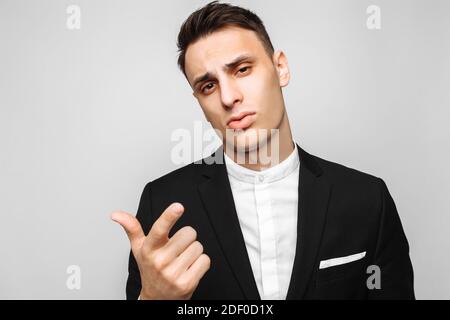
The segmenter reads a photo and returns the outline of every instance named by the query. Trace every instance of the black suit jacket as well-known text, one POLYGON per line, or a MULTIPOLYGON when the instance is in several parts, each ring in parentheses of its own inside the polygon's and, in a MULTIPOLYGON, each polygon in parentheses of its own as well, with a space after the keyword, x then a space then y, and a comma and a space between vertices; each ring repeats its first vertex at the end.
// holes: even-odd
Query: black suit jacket
MULTIPOLYGON (((300 159, 298 219, 296 252, 287 299, 414 299, 413 271, 409 255, 409 246, 394 203, 383 180, 309 154, 297 145, 300 159), (364 259, 319 270, 320 261, 365 252, 364 259), (368 289, 366 282, 370 275, 366 271, 369 265, 377 265, 381 272, 381 289, 368 289)), ((223 157, 223 146, 210 157, 202 160, 200 164, 193 163, 146 184, 141 197, 137 215, 146 235, 160 214, 174 201, 184 204, 185 212, 173 228, 169 236, 184 226, 192 226, 197 232, 199 241, 203 244, 205 253, 211 258, 211 267, 202 279, 191 299, 260 299, 238 219, 223 157), (216 153, 220 155, 221 163, 210 164, 216 153)), ((139 269, 134 258, 130 252, 129 273, 126 289, 127 299, 137 299, 141 289, 139 269)))

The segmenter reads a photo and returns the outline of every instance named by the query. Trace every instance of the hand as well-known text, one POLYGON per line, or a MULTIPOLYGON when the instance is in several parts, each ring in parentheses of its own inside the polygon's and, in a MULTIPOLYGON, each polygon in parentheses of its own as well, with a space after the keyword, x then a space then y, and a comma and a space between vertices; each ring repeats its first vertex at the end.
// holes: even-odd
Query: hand
POLYGON ((177 232, 169 239, 168 235, 172 227, 184 212, 184 207, 178 203, 173 203, 167 208, 153 225, 149 233, 145 236, 141 226, 137 219, 129 213, 123 212, 115 212, 111 215, 111 219, 123 227, 130 241, 132 252, 137 262, 140 272, 142 289, 140 299, 171 299, 175 300, 184 299, 190 299, 201 279, 210 267, 210 258, 203 251, 203 247, 200 242, 196 241, 197 233, 192 227, 184 227, 177 232))

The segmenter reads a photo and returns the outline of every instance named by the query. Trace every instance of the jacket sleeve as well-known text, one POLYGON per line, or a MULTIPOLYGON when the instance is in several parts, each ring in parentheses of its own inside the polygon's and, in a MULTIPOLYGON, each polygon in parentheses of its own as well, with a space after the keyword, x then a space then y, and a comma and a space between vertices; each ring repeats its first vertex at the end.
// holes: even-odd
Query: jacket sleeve
POLYGON ((381 212, 377 243, 374 258, 374 264, 380 268, 380 280, 381 288, 369 290, 368 299, 415 299, 413 281, 413 270, 409 254, 409 245, 405 234, 394 202, 384 181, 379 178, 381 193, 381 212))
MULTIPOLYGON (((142 193, 140 200, 136 217, 140 223, 143 229, 145 235, 147 235, 152 225, 154 220, 151 209, 151 198, 150 183, 145 186, 145 187, 142 193)), ((139 269, 136 261, 130 249, 128 271, 129 272, 128 277, 126 284, 126 296, 127 300, 137 300, 140 294, 141 288, 141 281, 139 269)))

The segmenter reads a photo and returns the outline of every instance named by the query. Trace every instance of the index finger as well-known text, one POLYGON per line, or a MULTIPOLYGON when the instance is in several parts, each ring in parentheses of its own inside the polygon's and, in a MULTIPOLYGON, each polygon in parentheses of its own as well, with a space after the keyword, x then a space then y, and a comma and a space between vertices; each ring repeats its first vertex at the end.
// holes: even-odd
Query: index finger
POLYGON ((146 244, 153 248, 161 246, 168 242, 169 239, 168 236, 171 229, 176 222, 181 216, 184 211, 184 207, 179 203, 173 203, 166 209, 156 221, 153 225, 146 239, 146 244))

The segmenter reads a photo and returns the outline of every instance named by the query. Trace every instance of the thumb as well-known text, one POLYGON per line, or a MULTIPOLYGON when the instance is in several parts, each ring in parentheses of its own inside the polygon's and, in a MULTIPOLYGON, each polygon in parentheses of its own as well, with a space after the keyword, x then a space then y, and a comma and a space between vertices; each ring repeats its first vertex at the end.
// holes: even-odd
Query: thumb
POLYGON ((132 251, 135 257, 142 245, 145 238, 145 236, 141 226, 138 220, 132 215, 126 212, 120 211, 116 211, 111 214, 111 219, 121 225, 125 231, 130 241, 132 251))

